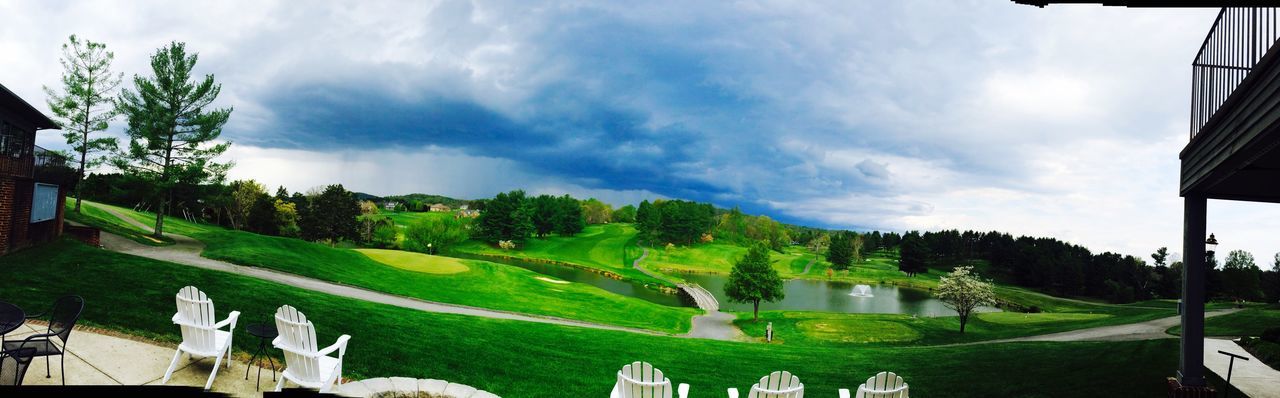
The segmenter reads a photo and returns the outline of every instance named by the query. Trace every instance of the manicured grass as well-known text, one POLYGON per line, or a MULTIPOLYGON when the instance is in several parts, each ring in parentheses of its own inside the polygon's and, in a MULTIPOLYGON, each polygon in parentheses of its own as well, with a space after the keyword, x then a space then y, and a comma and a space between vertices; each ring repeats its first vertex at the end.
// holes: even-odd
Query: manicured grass
POLYGON ((973 315, 966 326, 965 334, 959 333, 959 317, 916 317, 900 314, 854 314, 784 311, 761 311, 759 322, 753 322, 751 313, 740 313, 735 323, 749 336, 763 339, 767 323, 772 322, 776 338, 783 344, 814 345, 840 345, 876 343, 896 345, 935 345, 993 340, 1144 321, 1177 315, 1171 311, 1138 308, 1098 307, 1091 312, 1081 309, 1071 313, 1043 313, 1029 314, 1012 312, 982 313, 973 315))
POLYGON ((65 206, 64 217, 68 220, 100 229, 146 245, 157 246, 172 245, 174 240, 167 238, 158 239, 151 236, 148 232, 107 213, 90 202, 82 201, 80 214, 74 211, 74 198, 68 198, 65 206))
POLYGON ((468 271, 469 267, 461 260, 456 258, 437 256, 398 250, 374 249, 355 249, 359 252, 378 262, 398 268, 416 272, 421 272, 431 274, 454 274, 468 271))
MULTIPOLYGON (((1280 305, 1272 304, 1265 306, 1255 305, 1234 313, 1205 319, 1205 336, 1250 336, 1257 337, 1266 329, 1280 327, 1280 305)), ((1167 331, 1172 334, 1180 335, 1182 326, 1175 326, 1167 331)))
MULTIPOLYGON (((685 333, 698 309, 666 306, 635 298, 614 294, 587 284, 576 283, 564 284, 538 279, 542 275, 522 268, 478 260, 453 260, 465 265, 470 270, 452 274, 434 274, 401 269, 415 266, 411 260, 422 259, 409 253, 398 254, 390 261, 399 265, 389 266, 355 250, 336 248, 297 239, 267 236, 208 225, 197 224, 166 217, 166 230, 198 239, 207 245, 202 256, 243 265, 262 267, 394 294, 434 301, 539 315, 544 315, 673 333, 685 333)), ((121 213, 149 225, 147 214, 116 207, 121 213)))
MULTIPOLYGON (((62 241, 0 257, 0 271, 8 278, 0 287, 0 299, 30 309, 42 308, 57 296, 71 291, 87 298, 83 323, 177 343, 179 329, 170 322, 174 294, 185 285, 196 285, 210 295, 220 311, 242 310, 241 324, 269 321, 271 312, 282 303, 297 306, 316 323, 319 340, 327 344, 343 333, 352 335, 344 367, 347 378, 399 376, 442 379, 470 385, 508 397, 583 397, 608 395, 619 366, 639 359, 653 363, 677 383, 690 383, 697 396, 723 396, 726 387, 744 388, 769 371, 784 369, 797 372, 812 397, 835 397, 837 388, 851 388, 876 372, 891 369, 908 380, 914 395, 961 397, 1019 396, 1092 397, 1104 396, 1164 397, 1164 377, 1172 375, 1177 365, 1177 340, 1126 342, 1028 343, 940 347, 819 346, 794 344, 752 344, 656 336, 422 312, 316 293, 242 276, 167 263, 91 248, 72 241, 62 241)), ((250 353, 258 343, 240 328, 235 339, 237 350, 250 353)))
POLYGON ((632 224, 614 224, 588 225, 582 232, 572 237, 550 236, 546 238, 532 238, 526 241, 524 247, 519 250, 503 250, 475 240, 466 242, 454 248, 456 252, 485 255, 510 256, 570 263, 602 270, 644 283, 669 284, 646 275, 632 268, 631 261, 639 255, 626 249, 632 244, 637 232, 632 224))

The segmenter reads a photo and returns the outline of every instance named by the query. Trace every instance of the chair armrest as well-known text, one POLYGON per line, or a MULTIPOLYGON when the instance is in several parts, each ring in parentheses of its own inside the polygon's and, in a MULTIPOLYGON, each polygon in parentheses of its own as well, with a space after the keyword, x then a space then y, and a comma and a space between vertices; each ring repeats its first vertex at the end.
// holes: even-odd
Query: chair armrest
POLYGON ((181 324, 180 317, 180 313, 176 313, 171 317, 171 321, 176 324, 181 324))
POLYGON ((240 313, 239 311, 233 311, 229 313, 227 318, 213 325, 213 329, 219 329, 229 324, 231 329, 234 330, 236 322, 240 313))
POLYGON ((734 388, 728 388, 727 392, 729 397, 730 398, 737 398, 739 397, 739 393, 738 389, 734 388))
POLYGON ((345 335, 340 336, 334 344, 323 349, 309 356, 314 357, 326 356, 336 350, 340 351, 339 352, 338 358, 341 359, 345 352, 346 346, 351 336, 343 334, 345 335))
POLYGON ((53 333, 45 332, 47 333, 42 333, 30 335, 23 339, 24 344, 27 342, 34 340, 47 340, 51 337, 57 336, 57 333, 53 333))
POLYGON ((850 390, 848 389, 840 389, 838 390, 839 398, 850 398, 850 390))
POLYGON ((690 386, 686 383, 680 383, 677 388, 678 398, 687 398, 688 393, 690 386))

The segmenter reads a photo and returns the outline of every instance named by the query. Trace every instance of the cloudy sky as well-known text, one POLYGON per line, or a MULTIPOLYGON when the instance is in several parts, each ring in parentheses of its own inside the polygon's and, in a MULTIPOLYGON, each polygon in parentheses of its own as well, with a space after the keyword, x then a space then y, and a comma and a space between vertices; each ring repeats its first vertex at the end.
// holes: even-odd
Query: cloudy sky
MULTIPOLYGON (((70 33, 109 45, 126 77, 147 73, 149 53, 175 39, 200 55, 197 72, 214 74, 223 87, 218 103, 235 109, 222 137, 235 143, 225 157, 236 162, 231 178, 250 178, 296 191, 335 182, 372 194, 431 193, 474 199, 510 189, 592 196, 620 205, 658 196, 706 201, 799 224, 865 230, 990 229, 1045 236, 1144 257, 1160 245, 1179 251, 1181 224, 1177 155, 1188 139, 1189 64, 1217 10, 1155 10, 1076 6, 1028 7, 992 0, 967 2, 912 1, 824 2, 535 2, 184 2, 180 5, 135 1, 0 1, 0 82, 44 110, 43 85, 57 82, 59 47, 70 33)), ((1211 201, 1209 225, 1227 249, 1248 248, 1266 265, 1279 248, 1280 207, 1211 201)), ((39 145, 64 148, 57 133, 45 132, 39 145)))

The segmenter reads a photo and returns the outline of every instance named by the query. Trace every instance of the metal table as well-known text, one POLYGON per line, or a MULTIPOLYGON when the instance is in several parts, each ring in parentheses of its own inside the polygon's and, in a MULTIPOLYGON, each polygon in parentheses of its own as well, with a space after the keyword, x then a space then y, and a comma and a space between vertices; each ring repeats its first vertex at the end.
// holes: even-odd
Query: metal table
MULTIPOLYGON (((260 343, 258 348, 250 359, 249 364, 252 365, 257 357, 265 351, 267 344, 278 336, 278 331, 274 325, 264 324, 249 324, 245 328, 250 334, 260 339, 260 343)), ((270 355, 266 355, 272 367, 272 380, 276 382, 276 366, 273 359, 270 355)), ((257 380, 255 384, 255 392, 259 389, 261 373, 262 368, 258 367, 257 380)), ((245 380, 248 380, 249 369, 252 368, 247 366, 245 380)))
POLYGON ((26 314, 23 310, 15 305, 5 302, 0 302, 0 336, 7 334, 18 328, 24 323, 26 314))

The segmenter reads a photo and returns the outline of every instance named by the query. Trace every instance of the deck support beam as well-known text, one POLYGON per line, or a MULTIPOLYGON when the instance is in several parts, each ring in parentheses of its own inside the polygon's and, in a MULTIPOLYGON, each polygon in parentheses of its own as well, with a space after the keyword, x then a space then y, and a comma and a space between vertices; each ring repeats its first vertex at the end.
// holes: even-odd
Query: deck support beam
POLYGON ((1182 333, 1180 339, 1180 367, 1178 373, 1178 380, 1182 386, 1205 386, 1203 359, 1204 345, 1204 327, 1206 256, 1205 249, 1207 210, 1207 198, 1201 195, 1186 195, 1184 199, 1184 228, 1182 281, 1181 320, 1182 333))

